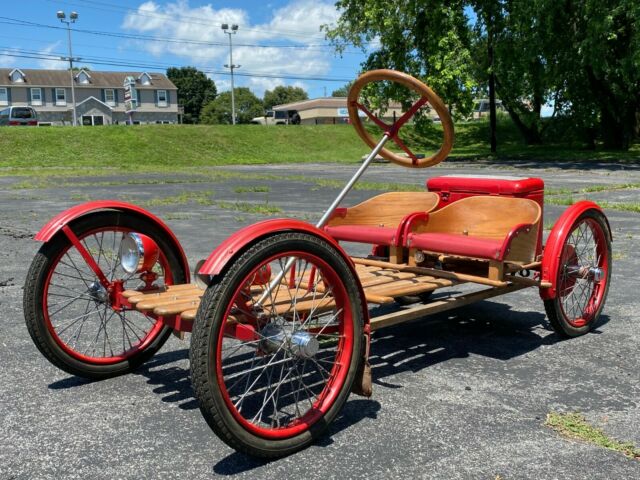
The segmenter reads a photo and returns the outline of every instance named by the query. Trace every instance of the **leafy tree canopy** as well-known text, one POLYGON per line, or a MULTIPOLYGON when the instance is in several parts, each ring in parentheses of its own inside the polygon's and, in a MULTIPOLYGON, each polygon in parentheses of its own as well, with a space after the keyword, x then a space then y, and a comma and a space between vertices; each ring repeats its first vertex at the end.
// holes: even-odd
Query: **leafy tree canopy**
POLYGON ((300 87, 288 86, 278 86, 271 90, 265 91, 263 103, 265 109, 269 110, 275 105, 279 105, 308 99, 308 95, 306 91, 300 87))
MULTIPOLYGON (((250 123, 251 119, 263 115, 264 111, 263 102, 258 98, 246 87, 234 88, 236 116, 236 123, 250 123)), ((212 101, 206 104, 201 111, 200 118, 201 122, 207 124, 232 124, 232 116, 231 92, 227 91, 220 94, 212 101)))
POLYGON ((348 83, 341 87, 333 91, 331 95, 333 97, 347 97, 350 89, 353 83, 354 82, 348 82, 348 83))
POLYGON ((194 67, 170 67, 167 71, 167 77, 175 84, 178 89, 178 101, 184 108, 184 112, 183 123, 199 123, 199 118, 200 112, 203 106, 213 100, 217 94, 217 90, 214 82, 206 76, 206 74, 198 70, 194 67))

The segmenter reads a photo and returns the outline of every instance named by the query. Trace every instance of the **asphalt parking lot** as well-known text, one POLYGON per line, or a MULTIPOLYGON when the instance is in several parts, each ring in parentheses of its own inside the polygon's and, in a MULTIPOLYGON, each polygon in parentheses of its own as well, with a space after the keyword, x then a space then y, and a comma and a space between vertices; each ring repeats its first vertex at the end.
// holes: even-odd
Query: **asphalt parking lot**
MULTIPOLYGON (((188 357, 189 335, 184 342, 172 337, 159 354, 133 374, 93 383, 68 375, 49 364, 36 349, 28 335, 22 314, 22 287, 29 264, 39 245, 31 237, 52 215, 84 200, 114 198, 141 204, 165 220, 180 239, 193 265, 235 230, 268 216, 291 216, 314 222, 337 193, 339 181, 347 178, 356 166, 306 164, 215 169, 192 175, 113 175, 50 181, 0 176, 0 360, 2 369, 0 395, 0 479, 76 479, 209 478, 222 475, 243 478, 338 478, 539 479, 640 478, 640 462, 597 446, 565 439, 544 425, 547 413, 579 411, 611 437, 640 445, 639 275, 640 213, 612 208, 606 210, 614 233, 613 279, 603 316, 592 334, 563 342, 550 330, 538 292, 529 289, 375 333, 372 354, 374 393, 371 399, 351 396, 339 418, 317 444, 293 456, 265 464, 230 450, 212 433, 199 412, 190 387, 188 357)), ((616 206, 640 201, 640 169, 604 164, 585 172, 580 164, 521 166, 459 163, 414 171, 388 165, 374 165, 362 180, 377 189, 383 181, 421 185, 427 176, 453 173, 540 176, 560 197, 589 198, 616 206), (619 188, 623 184, 637 184, 632 188, 619 188)), ((550 204, 545 211, 546 232, 566 206, 550 204)), ((345 203, 353 204, 379 192, 356 189, 345 203)), ((367 253, 356 246, 353 253, 367 253)))

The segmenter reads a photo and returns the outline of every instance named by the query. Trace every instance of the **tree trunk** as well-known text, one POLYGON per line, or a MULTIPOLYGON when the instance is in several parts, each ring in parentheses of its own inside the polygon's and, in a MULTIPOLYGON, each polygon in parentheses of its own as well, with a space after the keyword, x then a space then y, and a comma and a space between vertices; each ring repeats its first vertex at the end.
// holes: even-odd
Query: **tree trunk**
POLYGON ((493 43, 494 39, 493 28, 493 19, 491 19, 491 24, 489 25, 488 40, 488 58, 490 71, 489 80, 489 91, 490 123, 490 145, 492 154, 497 152, 496 125, 497 125, 496 116, 495 82, 494 63, 494 54, 493 43))
POLYGON ((520 132, 523 138, 526 145, 539 145, 543 143, 542 138, 536 124, 532 126, 527 126, 522 120, 517 112, 512 108, 506 104, 503 99, 503 103, 512 120, 520 132))
POLYGON ((587 64, 586 69, 587 76, 592 90, 597 99, 600 109, 600 127, 603 138, 604 148, 614 150, 629 150, 637 127, 637 106, 631 99, 615 94, 609 82, 597 77, 592 67, 587 64))
POLYGON ((603 141, 605 149, 618 150, 627 150, 630 148, 636 128, 636 123, 637 117, 635 109, 631 110, 628 105, 618 105, 619 111, 614 115, 611 109, 617 106, 611 105, 605 105, 601 107, 601 129, 603 137, 603 141))

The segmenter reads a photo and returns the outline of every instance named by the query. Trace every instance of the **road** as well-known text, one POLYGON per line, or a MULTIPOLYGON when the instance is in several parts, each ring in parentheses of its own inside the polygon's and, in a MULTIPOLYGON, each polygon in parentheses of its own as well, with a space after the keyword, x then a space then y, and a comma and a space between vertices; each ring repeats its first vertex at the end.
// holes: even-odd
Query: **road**
MULTIPOLYGON (((40 246, 30 238, 53 214, 84 200, 115 197, 142 204, 167 221, 183 244, 191 264, 203 257, 232 232, 265 216, 266 207, 281 209, 283 215, 315 221, 337 193, 337 180, 345 180, 356 166, 307 164, 213 169, 193 175, 142 175, 50 180, 0 177, 0 360, 2 368, 0 395, 0 479, 73 479, 210 478, 214 477, 331 479, 336 478, 539 479, 640 478, 640 462, 600 447, 563 438, 544 425, 547 413, 579 411, 611 437, 640 445, 640 368, 638 316, 640 213, 607 209, 614 236, 614 272, 608 300, 602 318, 592 334, 563 342, 550 330, 538 292, 529 289, 408 324, 376 331, 372 348, 374 391, 372 399, 351 396, 339 418, 317 444, 293 456, 267 463, 248 458, 229 449, 210 430, 200 414, 190 386, 188 358, 189 335, 184 342, 172 337, 159 354, 133 374, 93 383, 68 375, 49 364, 37 351, 25 328, 22 310, 22 287, 31 258, 40 246)), ((637 203, 639 189, 619 189, 617 184, 640 183, 640 170, 605 164, 585 172, 579 164, 523 166, 455 163, 425 171, 375 164, 362 180, 366 182, 393 182, 421 185, 426 177, 451 173, 538 176, 554 191, 592 188, 589 198, 610 203, 637 203)), ((545 233, 566 206, 548 205, 545 212, 545 233)), ((377 193, 368 189, 352 192, 345 203, 352 204, 377 193)))

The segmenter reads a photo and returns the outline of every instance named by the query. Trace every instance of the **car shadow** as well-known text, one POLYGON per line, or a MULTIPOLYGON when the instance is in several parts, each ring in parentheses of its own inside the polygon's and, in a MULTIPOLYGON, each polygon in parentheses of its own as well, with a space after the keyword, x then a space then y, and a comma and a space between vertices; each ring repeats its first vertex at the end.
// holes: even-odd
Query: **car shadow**
MULTIPOLYGON (((509 305, 484 301, 408 323, 386 328, 373 333, 370 358, 373 381, 379 387, 397 389, 403 386, 388 380, 405 372, 415 373, 442 362, 477 355, 495 359, 506 360, 526 354, 544 345, 551 345, 561 341, 561 337, 551 331, 545 315, 539 311, 525 311, 513 310, 509 305)), ((190 410, 198 407, 191 385, 188 368, 170 365, 188 359, 188 348, 158 354, 133 373, 146 378, 148 384, 154 385, 153 392, 162 395, 162 402, 176 403, 180 409, 190 410)), ((347 402, 338 417, 314 445, 322 447, 331 445, 333 435, 367 418, 376 418, 380 405, 376 400, 355 398, 347 402)), ((235 451, 214 465, 213 470, 216 474, 229 475, 244 472, 263 465, 269 462, 255 459, 235 451)), ((54 390, 81 387, 92 382, 76 377, 71 377, 51 383, 49 388, 54 390)), ((600 328, 610 320, 608 316, 602 314, 592 333, 601 333, 600 328)))
MULTIPOLYGON (((347 402, 337 417, 329 426, 327 430, 314 444, 315 447, 326 447, 333 443, 332 437, 339 432, 354 425, 367 418, 373 419, 377 418, 377 413, 380 409, 381 405, 378 401, 369 399, 356 398, 347 402)), ((233 475, 249 471, 267 464, 275 460, 255 458, 239 452, 233 452, 220 460, 213 467, 213 472, 218 475, 233 475)))

